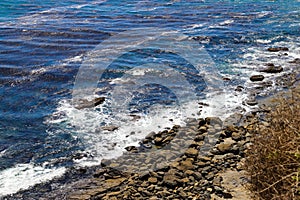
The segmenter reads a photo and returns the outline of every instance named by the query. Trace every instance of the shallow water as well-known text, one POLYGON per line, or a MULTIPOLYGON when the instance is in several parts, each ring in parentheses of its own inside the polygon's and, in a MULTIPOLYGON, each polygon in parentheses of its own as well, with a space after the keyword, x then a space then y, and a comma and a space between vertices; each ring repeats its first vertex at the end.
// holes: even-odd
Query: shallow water
MULTIPOLYGON (((61 174, 70 166, 98 164, 101 159, 120 155, 126 145, 135 144, 149 132, 160 130, 165 127, 183 123, 184 118, 214 115, 224 118, 239 106, 249 110, 242 102, 248 95, 247 90, 239 93, 233 90, 239 85, 250 87, 249 76, 256 73, 258 68, 269 62, 282 65, 285 71, 292 70, 287 62, 300 57, 299 25, 300 21, 299 1, 187 1, 85 1, 13 1, 3 0, 0 4, 0 168, 0 196, 5 195, 61 174), (157 35, 171 33, 175 36, 181 36, 178 41, 193 41, 190 52, 194 52, 198 45, 207 54, 200 64, 211 63, 209 67, 192 68, 200 62, 198 57, 187 56, 187 62, 179 56, 166 51, 157 51, 157 47, 174 47, 167 42, 151 43, 134 51, 128 51, 114 59, 105 72, 99 71, 103 76, 96 84, 96 95, 107 97, 107 102, 95 109, 78 110, 72 105, 73 89, 78 79, 78 72, 101 58, 98 50, 114 50, 127 42, 146 38, 149 28, 156 31, 157 35), (290 48, 288 54, 267 52, 266 49, 272 46, 282 46, 290 48), (210 107, 203 110, 199 115, 196 103, 200 101, 210 103, 210 107), (105 132, 100 128, 107 125, 116 125, 120 127, 116 132, 105 132), (131 37, 125 33, 138 27, 141 31, 139 37, 131 37), (73 159, 78 152, 89 155, 83 159, 73 159), (132 121, 130 114, 142 116, 140 120, 132 121), (222 77, 231 78, 229 82, 223 81, 222 77), (108 41, 113 41, 115 46, 109 46, 108 41), (190 94, 195 94, 195 98, 191 98, 190 94), (193 90, 189 92, 190 84, 193 90), (118 144, 112 149, 112 144, 118 144)), ((279 85, 274 85, 266 90, 266 94, 281 89, 279 85)), ((95 71, 84 71, 91 77, 87 77, 87 86, 95 71)), ((273 75, 265 75, 272 80, 273 75)), ((92 98, 93 94, 85 97, 92 98)))

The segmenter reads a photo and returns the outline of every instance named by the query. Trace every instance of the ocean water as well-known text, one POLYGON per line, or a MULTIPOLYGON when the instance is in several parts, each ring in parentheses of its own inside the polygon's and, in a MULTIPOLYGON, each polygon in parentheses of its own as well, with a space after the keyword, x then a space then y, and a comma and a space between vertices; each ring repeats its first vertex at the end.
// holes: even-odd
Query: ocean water
MULTIPOLYGON (((218 116, 224 119, 238 108, 246 112, 253 109, 243 103, 251 95, 250 88, 255 87, 248 78, 267 62, 283 66, 284 74, 300 68, 286 63, 300 57, 300 1, 249 1, 218 1, 214 0, 202 1, 121 1, 107 0, 97 1, 78 0, 54 1, 18 0, 14 1, 4 0, 0 3, 0 196, 11 194, 57 176, 61 176, 69 167, 81 165, 98 165, 103 158, 112 158, 120 155, 126 146, 136 143, 151 131, 158 131, 176 124, 184 124, 184 119, 191 117, 218 116), (106 96, 105 103, 94 108, 77 109, 72 102, 78 97, 89 100, 99 96, 106 96), (289 47, 289 52, 268 52, 267 47, 289 47), (103 126, 119 126, 118 130, 111 132, 103 130, 103 126), (199 113, 198 102, 204 102, 210 104, 199 113), (247 89, 240 92, 235 91, 236 86, 242 86, 247 89), (157 37, 161 38, 153 41, 147 39, 157 37), (139 116, 139 120, 132 120, 133 116, 139 116)), ((282 89, 280 84, 271 83, 271 87, 263 89, 262 96, 282 89)), ((267 80, 273 80, 276 75, 264 74, 267 80)))

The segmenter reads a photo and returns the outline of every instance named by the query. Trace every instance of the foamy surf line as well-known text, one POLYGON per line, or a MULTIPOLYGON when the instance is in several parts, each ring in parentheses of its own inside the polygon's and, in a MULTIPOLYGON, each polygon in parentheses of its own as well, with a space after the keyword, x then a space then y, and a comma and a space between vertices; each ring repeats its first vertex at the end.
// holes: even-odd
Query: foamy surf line
POLYGON ((62 176, 65 172, 66 168, 62 167, 58 168, 48 168, 44 166, 37 166, 33 164, 18 164, 12 168, 10 168, 0 172, 0 197, 18 192, 20 190, 24 190, 29 188, 39 183, 45 182, 53 179, 53 178, 62 176))

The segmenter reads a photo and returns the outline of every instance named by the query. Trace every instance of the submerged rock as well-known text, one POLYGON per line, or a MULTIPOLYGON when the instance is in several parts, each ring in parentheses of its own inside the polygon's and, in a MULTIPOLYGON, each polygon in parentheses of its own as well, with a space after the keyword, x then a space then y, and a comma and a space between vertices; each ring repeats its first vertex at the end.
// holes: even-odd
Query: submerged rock
POLYGON ((105 97, 98 97, 91 101, 89 101, 85 99, 83 99, 79 100, 79 105, 76 105, 75 108, 80 109, 88 108, 92 108, 97 106, 101 104, 105 101, 105 97))

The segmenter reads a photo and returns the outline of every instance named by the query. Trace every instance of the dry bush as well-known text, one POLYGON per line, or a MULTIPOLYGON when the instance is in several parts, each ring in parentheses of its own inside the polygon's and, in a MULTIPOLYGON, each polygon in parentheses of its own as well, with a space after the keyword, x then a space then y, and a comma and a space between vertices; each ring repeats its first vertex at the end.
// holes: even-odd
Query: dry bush
POLYGON ((250 177, 250 189, 257 199, 264 199, 268 200, 275 199, 300 199, 300 93, 299 88, 289 93, 283 98, 276 98, 276 105, 271 112, 266 118, 269 125, 265 123, 257 124, 255 130, 255 134, 253 137, 253 144, 247 154, 247 158, 245 163, 245 167, 250 177))

